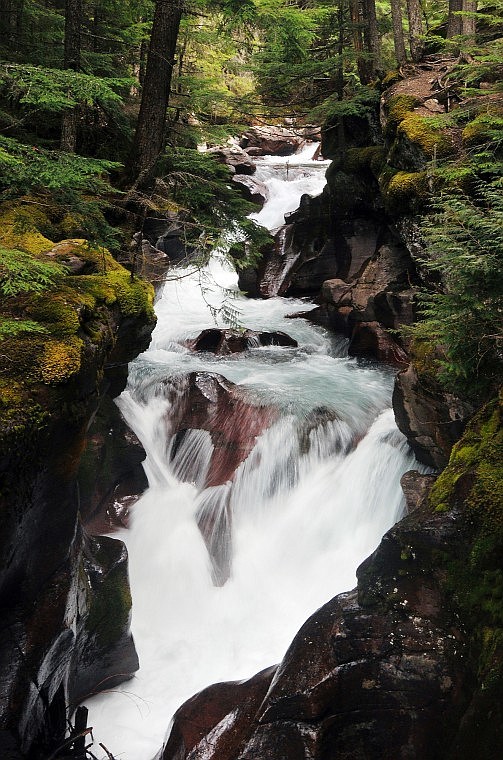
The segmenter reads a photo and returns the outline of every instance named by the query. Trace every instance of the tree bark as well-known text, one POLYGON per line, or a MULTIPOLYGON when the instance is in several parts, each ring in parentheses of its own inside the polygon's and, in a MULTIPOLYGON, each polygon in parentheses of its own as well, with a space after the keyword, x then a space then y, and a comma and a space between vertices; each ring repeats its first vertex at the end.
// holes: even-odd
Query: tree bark
POLYGON ((359 77, 362 84, 367 84, 370 80, 368 62, 363 55, 364 51, 363 38, 362 32, 363 26, 363 22, 361 10, 361 4, 360 0, 349 0, 349 6, 351 21, 351 30, 353 45, 356 55, 356 60, 359 77))
POLYGON ((375 0, 363 0, 362 6, 364 22, 364 35, 365 47, 367 51, 371 56, 369 70, 372 77, 380 68, 380 40, 377 25, 376 9, 375 0))
POLYGON ((423 19, 421 6, 419 0, 407 0, 407 7, 409 23, 409 40, 411 56, 414 62, 418 62, 422 57, 424 50, 424 42, 422 38, 423 32, 423 19))
POLYGON ((395 56, 398 64, 401 65, 406 62, 406 54, 403 30, 402 9, 402 5, 401 0, 391 0, 391 6, 393 30, 395 56))
POLYGON ((477 8, 477 4, 476 0, 449 0, 449 12, 448 19, 447 38, 452 38, 460 35, 475 38, 476 22, 475 16, 470 17, 461 15, 463 12, 476 14, 477 8))
MULTIPOLYGON (((82 0, 65 0, 65 21, 64 44, 64 68, 76 71, 80 70, 81 58, 81 35, 82 13, 82 0)), ((78 106, 67 110, 63 113, 60 146, 62 151, 71 152, 75 152, 77 141, 77 134, 78 106)))
POLYGON ((180 23, 185 6, 185 0, 156 0, 152 30, 147 58, 144 83, 138 120, 129 168, 129 173, 135 180, 137 187, 147 187, 153 179, 156 162, 165 144, 166 118, 177 41, 180 23))

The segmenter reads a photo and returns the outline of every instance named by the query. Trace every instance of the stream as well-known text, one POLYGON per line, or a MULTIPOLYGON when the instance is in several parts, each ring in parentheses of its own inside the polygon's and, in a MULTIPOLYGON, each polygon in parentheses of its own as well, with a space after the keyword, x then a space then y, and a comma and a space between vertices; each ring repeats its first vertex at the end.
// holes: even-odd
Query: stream
MULTIPOLYGON (((122 760, 151 760, 161 747, 174 712, 189 696, 217 681, 244 679, 281 659, 295 634, 311 613, 336 594, 354 587, 356 568, 376 547, 385 531, 399 519, 405 506, 399 483, 402 474, 417 465, 394 421, 391 404, 394 370, 346 357, 346 341, 291 314, 315 307, 304 299, 250 300, 238 293, 236 274, 218 253, 204 272, 172 271, 155 304, 158 320, 149 349, 131 364, 127 387, 116 403, 145 448, 149 488, 133 509, 131 529, 118 534, 128 546, 133 604, 132 630, 142 667, 134 679, 87 702, 95 738, 122 760), (183 377, 191 373, 217 373, 242 389, 252 407, 273 409, 275 413, 230 482, 204 488, 213 447, 208 433, 197 431, 184 436, 182 445, 174 447, 171 424, 184 393, 183 377), (191 351, 184 343, 215 323, 209 309, 217 310, 216 324, 224 328, 218 309, 230 296, 241 326, 254 330, 283 331, 296 340, 299 346, 254 346, 242 353, 219 356, 191 351), (214 568, 197 522, 202 510, 213 510, 216 528, 223 502, 232 518, 219 539, 227 542, 231 576, 221 585, 214 584, 214 568)), ((327 162, 311 161, 314 145, 295 156, 258 158, 256 178, 268 184, 271 199, 254 217, 271 230, 281 225, 284 214, 297 208, 302 193, 316 194, 322 191, 327 162)))

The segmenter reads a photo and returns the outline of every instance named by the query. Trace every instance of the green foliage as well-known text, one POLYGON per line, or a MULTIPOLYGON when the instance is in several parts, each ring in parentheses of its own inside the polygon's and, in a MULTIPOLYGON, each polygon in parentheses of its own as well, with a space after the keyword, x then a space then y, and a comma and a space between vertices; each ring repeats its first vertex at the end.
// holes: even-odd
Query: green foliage
POLYGON ((10 250, 0 247, 0 292, 5 296, 15 296, 22 293, 39 293, 53 288, 61 278, 67 270, 62 266, 51 260, 44 261, 26 252, 15 250, 10 250))
POLYGON ((32 320, 5 318, 0 316, 0 340, 6 338, 15 337, 21 333, 34 333, 47 334, 48 331, 46 327, 32 320))
POLYGON ((439 377, 447 388, 469 397, 482 398, 500 383, 503 368, 502 343, 503 284, 501 278, 503 263, 503 197, 500 180, 487 182, 477 181, 469 197, 460 191, 446 189, 434 202, 432 215, 425 218, 423 230, 429 258, 423 264, 439 277, 442 285, 437 291, 421 294, 422 321, 413 328, 413 333, 420 339, 428 339, 439 344, 446 358, 439 362, 439 377))
POLYGON ((168 150, 166 156, 166 181, 176 202, 190 211, 191 220, 185 227, 186 239, 204 259, 215 245, 231 246, 231 258, 235 256, 235 261, 244 266, 253 257, 257 256, 265 241, 270 239, 269 233, 245 217, 257 208, 243 198, 231 182, 231 176, 227 167, 217 162, 211 155, 187 149, 179 148, 175 150, 168 150), (237 236, 239 243, 234 244, 227 240, 228 230, 233 230, 233 235, 237 236), (236 244, 246 248, 246 254, 237 254, 236 244))
POLYGON ((116 90, 124 90, 133 83, 128 79, 98 77, 69 70, 43 68, 36 66, 21 64, 0 64, 0 95, 16 101, 19 105, 49 112, 60 112, 80 104, 90 106, 98 102, 115 105, 119 104, 123 101, 116 90))
POLYGON ((378 90, 374 88, 366 86, 358 86, 350 96, 340 100, 337 94, 333 94, 327 98, 320 104, 311 110, 309 117, 315 121, 326 122, 330 122, 337 118, 349 117, 353 116, 364 117, 375 111, 379 103, 380 98, 380 94, 378 90))

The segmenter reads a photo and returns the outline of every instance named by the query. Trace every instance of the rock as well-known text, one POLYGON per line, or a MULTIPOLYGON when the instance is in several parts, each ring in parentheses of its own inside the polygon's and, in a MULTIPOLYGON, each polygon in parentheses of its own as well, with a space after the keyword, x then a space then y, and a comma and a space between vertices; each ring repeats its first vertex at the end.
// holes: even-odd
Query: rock
POLYGON ((249 176, 241 174, 237 174, 232 177, 232 181, 237 184, 241 193, 245 199, 261 207, 265 204, 269 196, 269 192, 265 184, 249 176))
POLYGON ((240 352, 261 346, 282 346, 297 347, 297 342, 285 333, 280 331, 272 332, 261 332, 249 330, 242 332, 226 329, 213 328, 202 331, 198 337, 186 343, 192 350, 201 351, 210 351, 219 354, 230 354, 240 352))
POLYGON ((379 323, 375 322, 360 322, 356 324, 353 330, 348 348, 348 354, 351 356, 357 356, 374 359, 386 363, 402 368, 408 366, 409 362, 408 356, 404 350, 382 327, 379 323))
POLYGON ((226 165, 239 175, 250 175, 254 174, 256 170, 256 166, 247 153, 242 148, 235 145, 231 147, 218 147, 209 149, 208 154, 213 156, 218 162, 226 165))
POLYGON ((398 427, 406 436, 411 447, 419 461, 439 471, 446 466, 453 445, 459 438, 469 418, 473 412, 472 407, 452 394, 444 392, 432 378, 423 376, 419 377, 416 368, 411 364, 408 369, 401 372, 396 377, 393 395, 393 406, 398 427))
POLYGON ((174 459, 184 437, 191 430, 201 430, 208 431, 211 439, 212 450, 207 476, 203 482, 204 488, 221 485, 232 479, 237 468, 254 447, 256 438, 278 417, 274 408, 254 404, 244 390, 218 374, 207 372, 192 372, 187 375, 165 381, 165 393, 182 395, 182 402, 178 404, 175 417, 167 418, 166 423, 172 436, 177 435, 176 448, 170 453, 174 459))
POLYGON ((285 156, 294 154, 304 144, 305 140, 304 136, 291 129, 282 127, 264 126, 262 127, 253 127, 247 130, 240 139, 240 147, 248 150, 256 148, 255 155, 272 155, 285 156))
POLYGON ((78 476, 80 499, 80 513, 87 531, 92 534, 100 534, 109 532, 117 526, 127 527, 129 509, 149 484, 141 464, 146 456, 144 448, 134 433, 130 430, 112 399, 107 395, 98 408, 86 437, 86 444, 80 463, 78 476))
POLYGON ((242 742, 246 738, 250 723, 257 712, 270 684, 276 668, 272 667, 259 673, 247 681, 215 684, 197 694, 185 703, 175 714, 170 735, 162 751, 161 760, 172 760, 190 756, 191 760, 230 760, 238 755, 242 742), (209 732, 213 735, 209 744, 207 739, 209 732))
POLYGON ((412 512, 424 503, 437 476, 431 475, 425 475, 415 471, 408 471, 402 477, 400 483, 405 496, 408 513, 412 512))
POLYGON ((274 408, 254 404, 244 390, 217 374, 206 372, 193 372, 182 377, 167 380, 164 385, 164 391, 168 397, 177 395, 176 415, 166 418, 168 438, 171 442, 168 451, 172 469, 179 479, 192 482, 201 489, 197 512, 197 522, 207 546, 212 566, 213 582, 218 585, 225 583, 230 573, 232 521, 230 502, 230 485, 240 464, 245 460, 255 445, 256 439, 278 416, 274 408))
MULTIPOLYGON (((460 715, 466 707, 471 680, 466 671, 464 638, 446 601, 443 585, 444 571, 438 560, 446 552, 456 552, 453 546, 460 537, 454 516, 431 512, 423 499, 416 510, 386 534, 377 550, 358 570, 358 589, 335 597, 310 617, 298 633, 276 671, 265 698, 246 726, 240 724, 240 747, 232 742, 232 720, 223 716, 233 716, 246 699, 246 692, 238 694, 235 703, 226 703, 209 724, 205 721, 197 738, 197 748, 205 747, 205 758, 217 758, 219 747, 231 747, 224 760, 278 760, 327 760, 331 758, 395 758, 400 759, 445 758, 460 715)), ((203 758, 179 742, 163 760, 203 758)), ((205 714, 204 691, 197 705, 183 706, 178 714, 205 714)))

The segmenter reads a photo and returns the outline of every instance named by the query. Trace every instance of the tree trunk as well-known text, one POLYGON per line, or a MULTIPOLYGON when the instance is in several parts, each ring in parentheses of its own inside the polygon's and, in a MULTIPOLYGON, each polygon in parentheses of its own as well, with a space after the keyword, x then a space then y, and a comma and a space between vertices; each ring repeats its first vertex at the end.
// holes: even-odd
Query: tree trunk
POLYGON ((460 15, 464 12, 474 14, 477 10, 477 4, 476 0, 449 0, 449 10, 447 34, 447 38, 451 38, 462 35, 473 38, 475 37, 476 23, 475 15, 471 17, 460 15))
POLYGON ((363 0, 362 6, 364 22, 365 23, 364 32, 365 47, 367 51, 371 56, 371 62, 369 68, 372 77, 380 68, 380 40, 377 25, 376 9, 375 0, 363 0))
POLYGON ((367 63, 362 55, 364 51, 362 31, 363 24, 361 14, 361 7, 360 0, 349 0, 349 6, 351 21, 351 30, 353 45, 356 55, 356 61, 361 84, 367 84, 369 80, 367 63))
POLYGON ((407 0, 407 5, 409 24, 409 37, 411 57, 414 62, 418 62, 422 57, 424 50, 424 42, 422 38, 423 32, 423 19, 421 6, 419 0, 407 0))
POLYGON ((0 45, 6 48, 10 46, 12 42, 12 15, 11 0, 0 0, 0 45))
POLYGON ((135 178, 137 187, 145 187, 152 182, 156 162, 164 146, 166 125, 166 117, 177 41, 180 23, 186 0, 156 0, 152 30, 149 47, 140 110, 129 168, 131 176, 135 178))
MULTIPOLYGON (((64 68, 76 71, 80 70, 81 53, 82 0, 65 0, 65 21, 64 44, 64 68)), ((62 151, 75 152, 77 141, 78 106, 67 110, 63 113, 60 146, 62 151)))
POLYGON ((449 9, 447 33, 447 38, 451 38, 462 34, 462 17, 457 14, 463 10, 463 0, 449 0, 449 9))
POLYGON ((400 66, 406 62, 406 54, 403 30, 402 11, 402 5, 401 0, 391 0, 391 7, 393 28, 393 32, 395 56, 398 64, 400 66))

